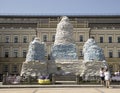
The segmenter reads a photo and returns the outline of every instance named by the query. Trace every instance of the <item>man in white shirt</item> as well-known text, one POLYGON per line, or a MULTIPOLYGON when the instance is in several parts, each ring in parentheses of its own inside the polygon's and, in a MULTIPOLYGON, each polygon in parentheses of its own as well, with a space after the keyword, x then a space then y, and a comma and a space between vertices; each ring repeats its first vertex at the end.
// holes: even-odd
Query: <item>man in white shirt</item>
POLYGON ((107 89, 108 88, 110 88, 110 73, 107 68, 106 71, 104 72, 106 84, 107 89))
POLYGON ((104 85, 105 80, 104 79, 105 75, 104 77, 104 68, 102 68, 101 67, 100 72, 101 84, 102 85, 104 85))

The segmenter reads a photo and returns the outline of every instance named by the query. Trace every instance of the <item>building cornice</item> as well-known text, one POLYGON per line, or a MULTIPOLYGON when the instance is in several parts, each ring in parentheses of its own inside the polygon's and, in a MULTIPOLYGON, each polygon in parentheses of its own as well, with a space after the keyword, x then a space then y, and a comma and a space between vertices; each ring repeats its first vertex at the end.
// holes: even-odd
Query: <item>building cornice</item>
MULTIPOLYGON (((11 15, 7 14, 9 15, 4 14, 6 15, 3 14, 3 16, 1 13, 0 18, 39 18, 43 17, 41 18, 46 17, 60 17, 65 15, 55 15, 57 14, 53 15, 46 15, 48 14, 44 15, 45 14, 41 15, 16 15, 18 14, 14 15, 9 14, 11 15)), ((75 17, 88 18, 120 18, 120 14, 115 14, 117 15, 113 14, 112 16, 112 14, 108 15, 110 14, 106 15, 77 15, 75 14, 71 15, 73 14, 70 15, 66 14, 65 16, 71 17, 75 17)))

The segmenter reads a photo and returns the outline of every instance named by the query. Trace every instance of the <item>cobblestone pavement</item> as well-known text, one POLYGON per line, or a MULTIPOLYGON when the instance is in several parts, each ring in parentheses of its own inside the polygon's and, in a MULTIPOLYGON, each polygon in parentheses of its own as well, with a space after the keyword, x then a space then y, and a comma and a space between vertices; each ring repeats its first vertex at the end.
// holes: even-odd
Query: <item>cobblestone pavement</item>
POLYGON ((120 88, 4 88, 2 89, 1 87, 0 92, 1 93, 120 93, 120 88))

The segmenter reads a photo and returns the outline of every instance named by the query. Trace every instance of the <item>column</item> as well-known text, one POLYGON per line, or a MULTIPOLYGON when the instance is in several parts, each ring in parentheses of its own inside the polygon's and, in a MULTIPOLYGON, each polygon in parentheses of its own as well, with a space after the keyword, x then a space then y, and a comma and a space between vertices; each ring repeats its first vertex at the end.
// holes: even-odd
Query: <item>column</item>
POLYGON ((13 54, 12 47, 12 46, 10 46, 10 57, 13 57, 12 52, 13 54))
MULTIPOLYGON (((115 32, 113 36, 113 42, 118 42, 116 40, 115 32)), ((114 31, 113 31, 114 32, 114 31)))
POLYGON ((23 48, 19 47, 18 53, 20 53, 18 57, 22 57, 22 49, 23 48))
POLYGON ((118 54, 116 47, 117 46, 114 46, 113 51, 113 57, 117 57, 117 52, 118 54))
POLYGON ((105 52, 104 50, 105 57, 109 57, 108 56, 107 46, 105 46, 105 52))

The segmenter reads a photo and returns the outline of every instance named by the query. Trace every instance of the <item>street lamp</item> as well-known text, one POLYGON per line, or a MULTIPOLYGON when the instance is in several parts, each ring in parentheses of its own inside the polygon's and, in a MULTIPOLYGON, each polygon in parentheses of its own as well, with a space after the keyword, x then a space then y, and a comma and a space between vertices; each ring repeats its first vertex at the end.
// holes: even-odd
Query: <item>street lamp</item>
POLYGON ((48 73, 48 68, 50 57, 49 53, 47 59, 47 75, 48 73))

